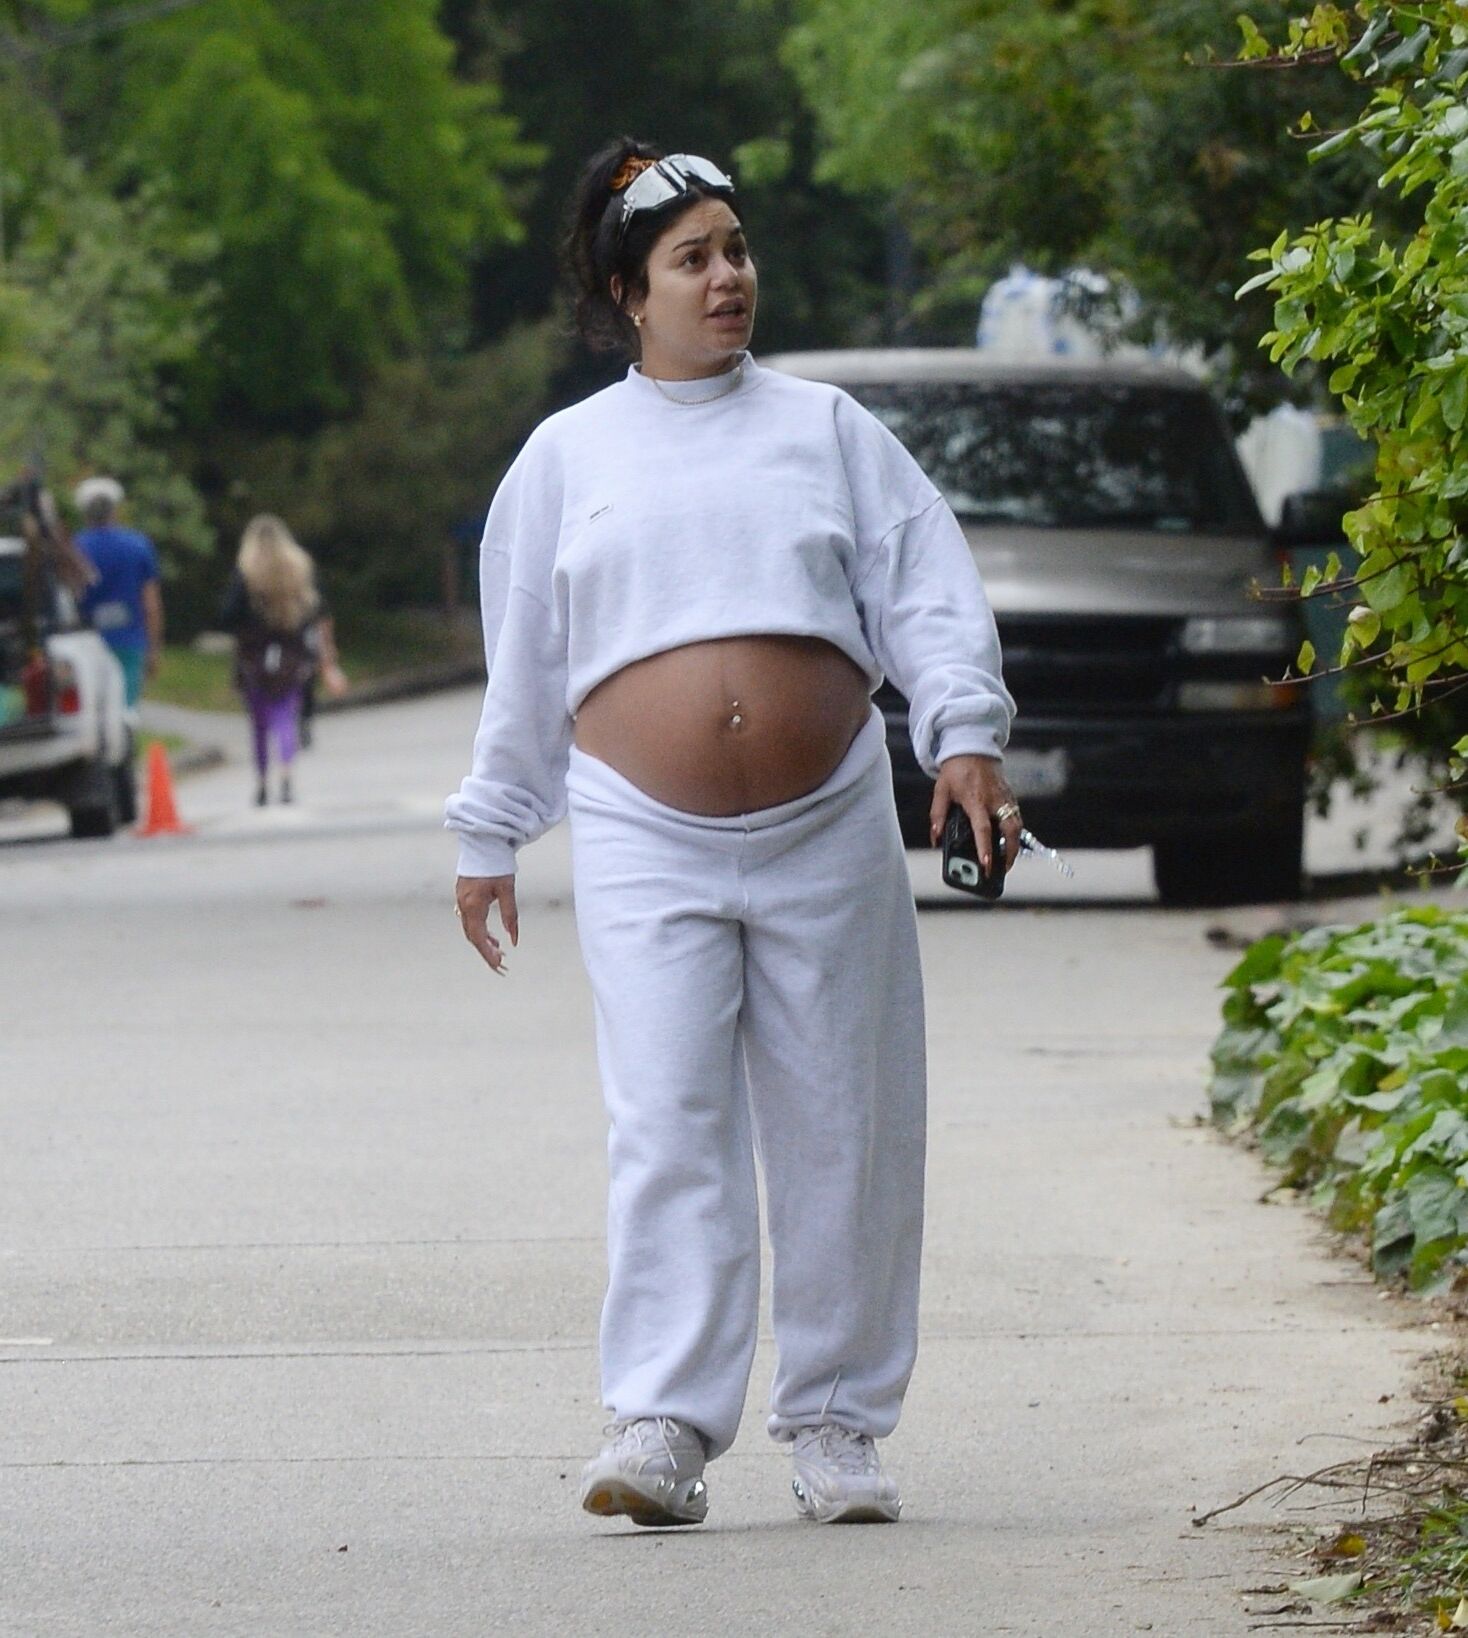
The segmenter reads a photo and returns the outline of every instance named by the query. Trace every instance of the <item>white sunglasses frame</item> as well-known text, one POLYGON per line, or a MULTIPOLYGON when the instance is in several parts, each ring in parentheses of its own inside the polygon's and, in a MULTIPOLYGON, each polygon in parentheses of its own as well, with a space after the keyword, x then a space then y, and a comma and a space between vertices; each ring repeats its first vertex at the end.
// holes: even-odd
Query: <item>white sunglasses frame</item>
POLYGON ((680 154, 666 156, 644 169, 621 193, 621 213, 618 226, 618 242, 624 237, 631 219, 640 212, 658 209, 690 191, 690 183, 706 187, 717 193, 734 193, 734 181, 712 162, 698 155, 680 154), (657 191, 657 197, 641 200, 635 197, 640 190, 645 195, 657 191), (653 184, 662 185, 656 191, 653 184))

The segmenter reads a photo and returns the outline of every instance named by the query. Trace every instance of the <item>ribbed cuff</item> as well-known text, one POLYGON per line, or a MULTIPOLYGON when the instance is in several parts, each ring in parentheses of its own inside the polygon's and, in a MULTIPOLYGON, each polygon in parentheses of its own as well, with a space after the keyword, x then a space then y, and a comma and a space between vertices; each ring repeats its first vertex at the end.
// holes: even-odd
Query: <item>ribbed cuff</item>
POLYGON ((460 876, 481 877, 512 875, 516 872, 515 850, 510 844, 496 837, 461 831, 459 835, 458 865, 457 871, 460 876))
POLYGON ((938 765, 959 755, 981 755, 1002 761, 1003 747, 995 729, 986 725, 974 723, 970 724, 956 724, 940 733, 936 758, 938 765))

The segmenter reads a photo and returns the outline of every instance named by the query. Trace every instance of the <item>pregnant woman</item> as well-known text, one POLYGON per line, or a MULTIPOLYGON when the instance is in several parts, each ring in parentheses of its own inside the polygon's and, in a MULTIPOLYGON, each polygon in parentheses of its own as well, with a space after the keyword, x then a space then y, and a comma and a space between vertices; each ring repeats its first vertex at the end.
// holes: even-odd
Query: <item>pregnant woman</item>
POLYGON ((446 809, 460 846, 457 904, 465 935, 497 974, 506 970, 489 911, 516 944, 515 853, 570 811, 576 923, 594 996, 599 1063, 610 1122, 609 1280, 600 1333, 608 1443, 583 1474, 582 1506, 649 1525, 695 1524, 706 1516, 705 1466, 734 1440, 755 1348, 759 1283, 756 1153, 766 1184, 777 1361, 768 1431, 792 1446, 797 1511, 815 1521, 897 1519, 901 1500, 874 1447, 895 1426, 915 1359, 925 1144, 924 1022, 916 924, 875 690, 885 674, 910 698, 913 744, 935 784, 933 836, 954 801, 967 810, 987 860, 991 813, 1004 823, 1008 859, 1018 856, 1018 813, 999 764, 1012 716, 992 616, 960 526, 898 440, 841 390, 762 369, 749 354, 758 283, 729 178, 707 160, 622 140, 593 157, 577 185, 568 247, 583 337, 633 356, 626 378, 538 425, 493 498, 481 554, 481 584, 489 680, 470 773, 446 809))

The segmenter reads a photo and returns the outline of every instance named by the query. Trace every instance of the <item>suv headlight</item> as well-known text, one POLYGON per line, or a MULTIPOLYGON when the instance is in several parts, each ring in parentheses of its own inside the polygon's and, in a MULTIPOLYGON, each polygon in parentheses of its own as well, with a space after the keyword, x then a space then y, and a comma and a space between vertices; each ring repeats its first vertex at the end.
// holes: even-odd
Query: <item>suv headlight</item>
POLYGON ((1206 681, 1184 681, 1178 685, 1178 708, 1185 711, 1220 712, 1290 709, 1299 702, 1300 688, 1294 684, 1240 681, 1206 681))
POLYGON ((1288 652, 1293 646, 1295 627, 1292 622, 1278 616, 1259 615, 1255 616, 1231 616, 1197 617, 1187 620, 1182 628, 1181 645, 1184 652, 1195 654, 1271 653, 1288 652))

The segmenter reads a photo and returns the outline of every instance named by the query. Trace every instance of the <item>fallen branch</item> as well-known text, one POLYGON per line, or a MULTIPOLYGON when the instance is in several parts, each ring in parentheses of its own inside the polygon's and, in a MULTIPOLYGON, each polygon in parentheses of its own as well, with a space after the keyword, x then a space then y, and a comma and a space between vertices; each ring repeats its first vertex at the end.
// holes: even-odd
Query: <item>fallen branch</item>
POLYGON ((1306 1475, 1283 1474, 1265 1482, 1225 1505, 1191 1519, 1193 1526, 1201 1527, 1221 1515, 1242 1506, 1252 1499, 1281 1484, 1289 1486, 1286 1495, 1310 1485, 1332 1488, 1351 1489, 1358 1488, 1360 1481, 1349 1483, 1327 1477, 1358 1465, 1359 1463, 1349 1462, 1329 1465, 1306 1475))

